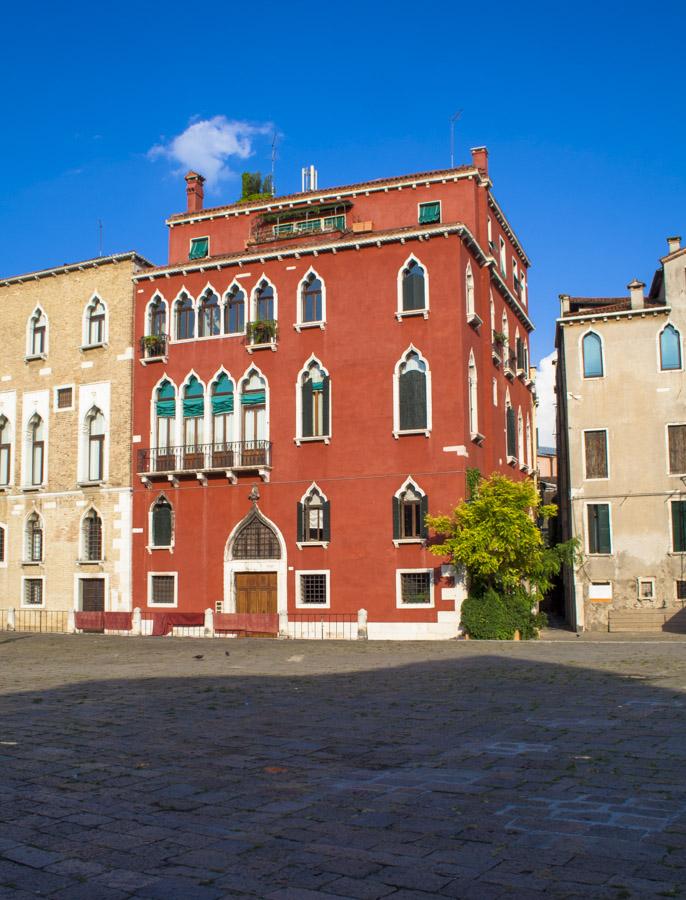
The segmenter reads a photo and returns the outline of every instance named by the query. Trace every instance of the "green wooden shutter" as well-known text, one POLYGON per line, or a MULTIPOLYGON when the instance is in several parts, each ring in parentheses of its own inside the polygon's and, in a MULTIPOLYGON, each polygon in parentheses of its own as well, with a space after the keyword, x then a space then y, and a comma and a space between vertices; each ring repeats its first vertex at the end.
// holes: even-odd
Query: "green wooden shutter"
POLYGON ((309 377, 302 386, 302 437, 313 437, 313 386, 309 377))
POLYGON ((330 377, 326 374, 323 379, 323 436, 330 436, 330 423, 329 419, 330 415, 330 377))
POLYGON ((674 501, 672 504, 672 517, 673 549, 674 552, 686 552, 686 501, 674 501))
POLYGON ((165 504, 157 504, 153 510, 153 546, 160 546, 165 547, 171 545, 172 537, 172 512, 170 507, 165 504))
POLYGON ((400 430, 411 430, 427 428, 427 420, 426 375, 416 370, 403 373, 399 379, 399 424, 400 430))
POLYGON ((330 503, 328 500, 323 503, 323 541, 327 542, 330 541, 330 503))
POLYGON ((514 411, 512 407, 508 407, 506 415, 507 433, 507 455, 511 457, 516 457, 516 439, 515 416, 514 411))
POLYGON ((598 552, 609 554, 612 552, 611 546, 609 505, 605 504, 599 504, 597 508, 598 510, 598 552))
POLYGON ((393 540, 399 540, 401 535, 401 528, 400 517, 401 513, 400 502, 398 498, 394 496, 392 499, 392 510, 393 532, 393 540))
POLYGON ((426 515, 428 514, 428 496, 425 495, 421 497, 420 504, 420 534, 422 538, 428 538, 428 528, 425 522, 426 515))
POLYGON ((297 524, 296 526, 297 542, 303 542, 304 538, 304 506, 301 502, 297 502, 297 524))

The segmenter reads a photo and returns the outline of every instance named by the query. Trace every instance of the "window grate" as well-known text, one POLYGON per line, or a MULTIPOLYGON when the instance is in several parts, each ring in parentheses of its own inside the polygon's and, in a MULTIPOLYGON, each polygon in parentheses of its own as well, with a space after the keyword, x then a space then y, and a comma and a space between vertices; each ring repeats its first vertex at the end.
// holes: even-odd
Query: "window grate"
POLYGON ((153 575, 151 578, 151 604, 173 604, 175 601, 175 575, 153 575))
POLYGON ((41 606, 43 602, 43 583, 42 579, 31 579, 27 578, 24 583, 24 603, 28 606, 41 606))
POLYGON ((57 391, 57 409, 69 409, 72 405, 72 387, 60 388, 57 391))
POLYGON ((676 580, 676 595, 678 600, 686 600, 686 580, 676 580))
POLYGON ((85 559, 89 561, 98 561, 102 559, 102 521, 96 513, 94 511, 84 519, 83 532, 85 559))
POLYGON ((327 576, 324 572, 314 574, 300 574, 300 599, 303 604, 321 605, 325 605, 327 601, 327 576))
POLYGON ((281 555, 279 544, 275 534, 255 513, 239 532, 235 539, 233 549, 233 559, 279 559, 281 555))
POLYGON ((404 604, 429 604, 431 597, 430 593, 431 589, 431 575, 427 572, 409 572, 405 573, 401 573, 401 602, 404 604))

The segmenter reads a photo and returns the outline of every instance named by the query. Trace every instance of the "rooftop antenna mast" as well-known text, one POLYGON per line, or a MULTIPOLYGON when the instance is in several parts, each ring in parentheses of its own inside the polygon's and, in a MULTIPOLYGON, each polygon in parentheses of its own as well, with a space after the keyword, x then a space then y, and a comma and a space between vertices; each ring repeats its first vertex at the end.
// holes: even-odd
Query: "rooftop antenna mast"
POLYGON ((103 227, 102 220, 98 219, 99 243, 99 254, 98 252, 99 257, 103 257, 103 227))
POLYGON ((275 188, 275 167, 276 157, 277 135, 275 130, 273 137, 272 145, 271 162, 271 191, 273 197, 276 193, 275 188))
POLYGON ((455 164, 454 157, 455 159, 455 138, 454 140, 455 125, 462 115, 462 110, 460 109, 451 116, 450 121, 450 126, 451 168, 454 168, 455 164))

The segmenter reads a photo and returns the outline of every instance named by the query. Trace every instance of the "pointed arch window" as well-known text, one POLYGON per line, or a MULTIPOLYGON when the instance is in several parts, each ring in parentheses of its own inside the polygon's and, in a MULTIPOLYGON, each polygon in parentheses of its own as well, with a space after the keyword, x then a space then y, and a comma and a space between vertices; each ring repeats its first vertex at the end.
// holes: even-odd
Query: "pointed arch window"
POLYGON ((105 419, 103 413, 97 407, 93 407, 89 412, 86 419, 88 439, 88 463, 87 480, 93 482, 102 481, 104 477, 104 454, 105 432, 105 419))
POLYGON ((204 421, 204 388, 196 376, 192 375, 184 388, 183 403, 184 448, 185 458, 185 468, 196 468, 202 461, 195 458, 202 452, 204 421))
POLYGON ((0 486, 5 486, 10 484, 11 476, 12 447, 11 442, 11 429, 9 421, 4 415, 0 415, 0 486))
POLYGON ((27 355, 30 357, 37 357, 45 355, 47 351, 47 318, 41 309, 37 308, 30 320, 29 329, 27 355))
POLYGON ((428 510, 428 498, 418 486, 409 480, 393 498, 393 540, 422 540, 429 536, 425 520, 428 510))
POLYGON ((101 561, 103 557, 102 549, 103 545, 102 536, 102 519, 94 509, 90 509, 84 517, 82 523, 82 557, 84 561, 101 561))
POLYGON ((402 432, 409 432, 429 429, 428 404, 428 368, 426 363, 416 351, 412 350, 407 352, 398 367, 398 388, 397 431, 402 432))
POLYGON ((226 373, 222 372, 211 386, 212 434, 212 451, 213 459, 212 464, 214 468, 230 468, 233 464, 233 448, 231 443, 233 439, 234 393, 234 384, 226 373))
POLYGON ((682 367, 681 344, 680 333, 670 322, 660 333, 660 367, 662 371, 675 370, 680 370, 682 367))
POLYGON ((470 435, 472 440, 480 437, 479 432, 478 405, 478 390, 477 371, 473 352, 470 352, 468 371, 468 392, 469 414, 469 421, 470 435))
POLYGON ((275 533, 258 512, 254 510, 248 516, 239 530, 233 542, 232 549, 232 559, 281 559, 281 550, 278 539, 275 533))
POLYGON ((207 288, 200 300, 198 312, 198 337, 205 337, 216 336, 221 333, 221 319, 219 301, 219 297, 211 288, 207 288))
POLYGON ((468 263, 465 275, 465 286, 466 308, 467 317, 470 321, 476 316, 475 301, 475 295, 474 278, 471 266, 472 265, 468 263))
POLYGON ((158 337, 162 337, 166 335, 166 302, 158 295, 150 305, 148 311, 148 321, 147 325, 148 329, 148 335, 158 337))
POLYGON ((171 504, 165 496, 160 496, 153 505, 151 513, 151 546, 157 548, 168 548, 172 546, 173 542, 173 512, 171 504))
POLYGON ((582 344, 583 366, 584 377, 588 378, 603 377, 604 373, 602 341, 599 335, 594 332, 589 332, 583 338, 582 344))
POLYGON ((255 291, 254 309, 256 321, 273 321, 275 317, 274 289, 270 283, 263 279, 255 291))
POLYGON ((509 461, 516 459, 516 426, 515 413, 508 396, 506 399, 506 453, 509 461))
POLYGON ((300 321, 303 323, 317 323, 323 321, 323 287, 321 279, 313 272, 310 272, 301 284, 300 293, 300 321))
POLYGON ((28 425, 29 473, 30 477, 28 482, 33 486, 43 485, 44 477, 45 428, 43 419, 36 413, 31 418, 28 425))
POLYGON ((313 361, 301 377, 301 437, 305 438, 318 437, 328 437, 330 433, 329 423, 330 415, 330 379, 328 373, 317 361, 313 361))
POLYGON ((520 408, 517 415, 517 457, 521 465, 524 464, 525 459, 524 436, 524 426, 522 413, 520 408))
POLYGON ((239 285, 233 285, 226 296, 224 310, 224 332, 227 334, 239 334, 245 332, 245 294, 239 285))
POLYGON ((297 505, 297 543, 314 544, 330 542, 330 508, 329 501, 314 484, 312 487, 297 505))
POLYGON ((256 371, 252 369, 241 385, 241 431, 243 439, 241 464, 245 466, 265 464, 267 459, 268 427, 267 423, 266 380, 256 371))
POLYGON ((6 526, 0 524, 0 564, 5 564, 7 560, 6 559, 6 526))
POLYGON ((530 419, 527 413, 526 422, 526 464, 531 471, 533 467, 532 462, 533 455, 532 448, 532 437, 530 419))
POLYGON ((190 296, 184 291, 177 300, 175 305, 176 327, 176 339, 181 340, 192 339, 195 334, 195 312, 193 302, 190 296))
POLYGON ((410 312, 426 309, 426 274, 425 269, 421 266, 417 260, 412 259, 402 271, 401 276, 402 308, 402 312, 410 312))
POLYGON ((174 435, 176 411, 176 392, 174 386, 169 380, 165 379, 157 388, 155 402, 155 431, 156 463, 155 468, 159 471, 167 471, 174 468, 174 462, 173 449, 175 440, 174 435))
POLYGON ((25 533, 25 557, 26 561, 35 563, 43 561, 43 528, 42 521, 38 513, 34 512, 27 518, 25 533))
POLYGON ((98 346, 104 344, 106 340, 106 313, 105 306, 99 298, 95 297, 88 306, 86 316, 86 327, 85 342, 86 346, 98 346))

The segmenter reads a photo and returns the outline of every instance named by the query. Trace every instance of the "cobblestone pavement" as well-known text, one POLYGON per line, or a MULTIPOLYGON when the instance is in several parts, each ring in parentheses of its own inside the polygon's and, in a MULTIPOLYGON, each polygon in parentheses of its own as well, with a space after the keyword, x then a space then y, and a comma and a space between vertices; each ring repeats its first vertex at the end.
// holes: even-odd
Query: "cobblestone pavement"
POLYGON ((0 634, 0 898, 57 897, 114 900, 131 897, 200 900, 232 896, 306 900, 519 897, 675 897, 683 890, 686 861, 686 641, 490 643, 463 642, 395 644, 157 639, 0 634))

